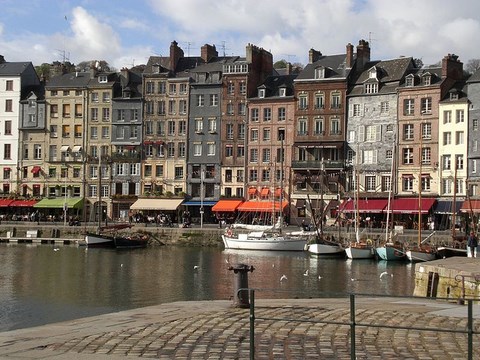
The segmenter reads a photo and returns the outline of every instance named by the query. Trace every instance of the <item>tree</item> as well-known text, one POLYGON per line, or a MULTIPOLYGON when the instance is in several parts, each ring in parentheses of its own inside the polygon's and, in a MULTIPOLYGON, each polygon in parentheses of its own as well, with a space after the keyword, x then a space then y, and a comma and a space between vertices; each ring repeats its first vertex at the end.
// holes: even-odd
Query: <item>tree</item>
POLYGON ((465 68, 466 71, 471 74, 475 73, 479 68, 480 70, 480 59, 472 59, 468 60, 466 65, 465 68))
POLYGON ((418 58, 414 58, 413 61, 415 65, 415 67, 420 69, 421 68, 425 65, 424 64, 422 60, 423 59, 418 58))
POLYGON ((283 59, 276 61, 273 65, 274 69, 285 69, 287 66, 287 61, 283 59))
POLYGON ((76 68, 78 72, 79 71, 85 72, 90 70, 90 68, 94 67, 103 72, 111 72, 116 71, 116 69, 108 64, 108 62, 104 60, 91 60, 89 61, 83 61, 79 63, 78 64, 76 68))

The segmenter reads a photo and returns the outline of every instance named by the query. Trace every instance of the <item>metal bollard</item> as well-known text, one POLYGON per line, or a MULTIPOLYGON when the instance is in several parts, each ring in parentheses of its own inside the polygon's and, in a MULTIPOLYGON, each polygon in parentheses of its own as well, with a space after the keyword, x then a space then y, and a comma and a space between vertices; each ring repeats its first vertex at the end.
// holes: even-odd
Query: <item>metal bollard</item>
POLYGON ((235 276, 234 287, 234 306, 242 308, 248 308, 249 306, 248 283, 248 272, 253 272, 254 268, 255 267, 244 264, 235 264, 234 266, 230 266, 228 269, 234 272, 235 276))

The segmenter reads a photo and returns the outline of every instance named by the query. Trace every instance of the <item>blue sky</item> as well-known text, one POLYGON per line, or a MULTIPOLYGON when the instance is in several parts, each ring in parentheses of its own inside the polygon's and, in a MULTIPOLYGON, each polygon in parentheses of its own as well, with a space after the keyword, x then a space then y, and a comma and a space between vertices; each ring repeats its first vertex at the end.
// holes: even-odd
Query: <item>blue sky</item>
POLYGON ((117 69, 145 63, 150 55, 168 55, 170 43, 175 40, 188 56, 199 56, 202 44, 214 44, 220 54, 245 56, 245 45, 250 43, 271 51, 275 59, 307 64, 309 50, 313 48, 327 55, 344 53, 347 43, 357 44, 360 39, 370 40, 371 59, 390 59, 405 55, 420 58, 427 64, 437 63, 448 53, 457 54, 464 63, 480 56, 477 37, 480 32, 480 2, 476 0, 460 0, 454 3, 446 0, 317 0, 262 0, 215 0, 137 0, 133 1, 113 0, 30 0, 26 3, 15 0, 0 0, 0 53, 8 61, 32 61, 35 66, 45 62, 62 61, 64 55, 73 63, 90 60, 105 60, 117 69))

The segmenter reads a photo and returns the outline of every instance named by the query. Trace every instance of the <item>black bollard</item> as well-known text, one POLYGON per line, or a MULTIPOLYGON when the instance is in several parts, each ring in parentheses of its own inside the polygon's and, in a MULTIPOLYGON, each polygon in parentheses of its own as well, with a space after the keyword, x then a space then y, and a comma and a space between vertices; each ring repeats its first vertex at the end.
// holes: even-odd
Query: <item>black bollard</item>
POLYGON ((234 266, 230 266, 228 269, 234 272, 235 276, 234 283, 234 297, 233 295, 234 302, 234 306, 242 308, 248 308, 249 306, 248 278, 248 272, 253 272, 254 268, 255 267, 244 264, 235 264, 234 266))

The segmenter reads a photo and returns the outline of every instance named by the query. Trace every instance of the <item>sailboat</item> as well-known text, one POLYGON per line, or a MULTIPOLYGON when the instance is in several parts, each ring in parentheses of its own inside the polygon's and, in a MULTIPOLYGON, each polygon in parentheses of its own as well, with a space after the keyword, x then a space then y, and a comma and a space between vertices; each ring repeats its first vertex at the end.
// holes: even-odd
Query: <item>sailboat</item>
POLYGON ((390 228, 391 218, 390 220, 391 205, 393 186, 394 165, 395 153, 396 141, 393 142, 392 159, 390 178, 390 182, 388 194, 387 210, 387 214, 385 234, 385 244, 376 247, 375 251, 379 259, 388 261, 397 260, 404 260, 406 255, 403 246, 397 242, 392 242, 390 228))
MULTIPOLYGON (((322 163, 321 175, 322 179, 320 184, 321 202, 320 217, 317 225, 317 218, 314 216, 312 216, 312 221, 313 221, 316 233, 315 242, 308 244, 307 249, 310 254, 321 256, 337 256, 344 255, 345 251, 343 247, 339 244, 326 238, 325 237, 323 231, 324 206, 323 201, 323 192, 324 178, 323 158, 322 163)), ((307 193, 307 198, 310 205, 311 203, 309 195, 307 193)))
POLYGON ((355 241, 350 243, 348 247, 345 250, 346 254, 349 259, 368 259, 374 257, 375 251, 371 240, 363 241, 360 240, 359 225, 359 210, 358 206, 359 194, 359 187, 358 176, 357 172, 355 176, 356 180, 356 189, 354 202, 355 206, 355 241))
POLYGON ((272 220, 273 225, 266 229, 258 231, 251 231, 247 233, 235 233, 233 227, 227 227, 222 237, 225 249, 250 250, 290 251, 304 251, 307 244, 307 238, 299 236, 291 236, 282 232, 282 225, 277 228, 276 224, 283 225, 283 179, 284 175, 283 168, 283 161, 284 157, 283 148, 283 137, 281 143, 282 151, 280 179, 281 183, 280 188, 281 188, 280 197, 278 204, 278 210, 276 204, 277 202, 275 198, 273 199, 272 220), (275 221, 275 213, 279 213, 278 222, 275 221))
MULTIPOLYGON (((423 138, 423 126, 421 126, 420 135, 420 142, 419 159, 420 163, 419 168, 418 203, 418 235, 417 242, 416 246, 411 247, 406 251, 406 255, 408 259, 412 262, 425 261, 430 261, 436 259, 436 253, 434 248, 428 245, 425 245, 422 239, 422 192, 423 188, 422 183, 423 146, 422 140, 423 138)), ((429 239, 429 235, 425 240, 429 239)))
POLYGON ((101 161, 101 157, 99 154, 98 173, 98 187, 97 191, 98 197, 98 204, 97 208, 98 212, 98 224, 96 233, 91 233, 87 232, 85 236, 85 243, 88 248, 114 248, 118 249, 131 248, 145 248, 148 244, 148 236, 121 236, 115 233, 119 230, 133 227, 129 224, 116 224, 109 226, 108 225, 102 226, 101 223, 102 218, 101 205, 101 167, 102 169, 101 161))

